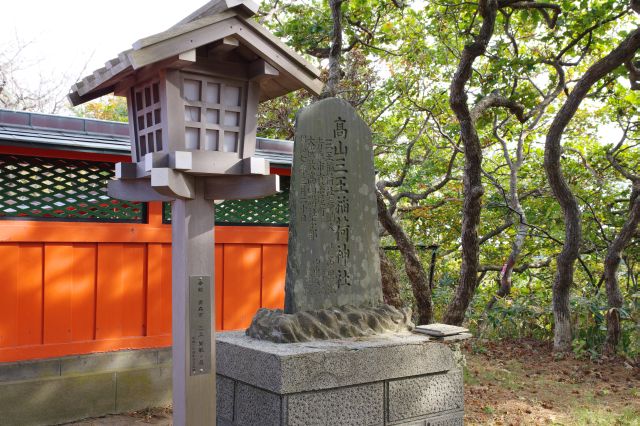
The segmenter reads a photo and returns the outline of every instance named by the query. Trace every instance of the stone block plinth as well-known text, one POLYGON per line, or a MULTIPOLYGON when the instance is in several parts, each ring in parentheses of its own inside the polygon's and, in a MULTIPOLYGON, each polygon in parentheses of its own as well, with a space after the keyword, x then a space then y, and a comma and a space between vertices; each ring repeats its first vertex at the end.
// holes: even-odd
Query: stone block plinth
POLYGON ((426 336, 407 333, 356 339, 322 341, 288 344, 280 344, 252 339, 241 332, 218 333, 216 338, 217 380, 217 416, 219 425, 431 425, 463 425, 463 377, 453 352, 447 344, 432 341, 426 336))
POLYGON ((159 406, 165 406, 171 404, 171 349, 149 349, 90 354, 48 359, 7 363, 0 363, 0 426, 34 426, 59 424, 91 417, 95 417, 159 406))

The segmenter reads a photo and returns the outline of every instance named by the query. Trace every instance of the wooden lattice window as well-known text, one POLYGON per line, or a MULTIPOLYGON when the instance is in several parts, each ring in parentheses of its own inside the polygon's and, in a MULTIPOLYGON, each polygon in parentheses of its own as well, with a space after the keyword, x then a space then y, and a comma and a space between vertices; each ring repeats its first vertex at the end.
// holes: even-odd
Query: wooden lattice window
POLYGON ((143 223, 146 219, 146 204, 124 201, 111 198, 107 193, 107 185, 114 173, 113 163, 7 155, 0 155, 0 219, 20 219, 39 220, 143 223))
POLYGON ((185 148, 189 150, 200 150, 238 153, 243 136, 244 110, 246 105, 245 96, 246 87, 243 83, 183 73, 182 88, 184 102, 185 126, 185 148))
POLYGON ((135 88, 134 102, 137 150, 139 159, 148 153, 157 152, 162 151, 162 134, 161 102, 159 82, 155 81, 135 88))

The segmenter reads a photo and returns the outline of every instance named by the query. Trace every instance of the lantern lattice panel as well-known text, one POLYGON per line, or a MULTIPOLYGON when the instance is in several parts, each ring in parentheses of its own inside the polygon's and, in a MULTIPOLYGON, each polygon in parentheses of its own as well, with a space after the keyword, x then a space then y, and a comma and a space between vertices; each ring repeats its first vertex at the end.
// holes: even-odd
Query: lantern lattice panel
POLYGON ((127 202, 111 198, 107 194, 107 183, 113 175, 113 163, 6 155, 0 155, 0 218, 18 218, 42 220, 89 221, 102 222, 125 222, 142 223, 146 218, 146 208, 144 203, 127 202))
POLYGON ((241 128, 244 118, 244 111, 246 107, 244 84, 234 83, 229 80, 217 79, 189 74, 184 74, 182 91, 184 100, 185 126, 185 148, 191 150, 219 151, 236 153, 239 149, 239 144, 243 136, 241 128))
POLYGON ((140 87, 135 92, 134 104, 135 124, 137 139, 137 147, 139 159, 148 153, 159 152, 163 150, 162 133, 162 118, 160 88, 158 82, 153 82, 140 87))

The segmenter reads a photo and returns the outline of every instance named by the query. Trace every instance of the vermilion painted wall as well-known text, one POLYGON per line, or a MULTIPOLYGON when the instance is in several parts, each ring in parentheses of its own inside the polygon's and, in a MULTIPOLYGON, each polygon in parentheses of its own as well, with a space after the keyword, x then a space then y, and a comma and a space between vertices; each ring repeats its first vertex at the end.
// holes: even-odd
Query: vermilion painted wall
MULTIPOLYGON (((5 362, 125 349, 136 349, 171 345, 171 261, 170 226, 161 224, 161 205, 152 202, 149 207, 149 224, 50 223, 44 222, 0 221, 0 362, 5 362)), ((286 266, 287 228, 267 227, 225 227, 216 227, 216 296, 216 329, 221 330, 245 329, 259 307, 282 308, 284 303, 284 278, 286 266)))
MULTIPOLYGON (((149 203, 149 219, 147 224, 85 223, 21 221, 0 221, 0 362, 5 362, 127 349, 171 346, 171 228, 162 223, 161 203, 149 203)), ((219 331, 246 328, 259 307, 282 308, 284 304, 284 290, 288 229, 283 227, 244 227, 216 226, 215 326, 219 331)))

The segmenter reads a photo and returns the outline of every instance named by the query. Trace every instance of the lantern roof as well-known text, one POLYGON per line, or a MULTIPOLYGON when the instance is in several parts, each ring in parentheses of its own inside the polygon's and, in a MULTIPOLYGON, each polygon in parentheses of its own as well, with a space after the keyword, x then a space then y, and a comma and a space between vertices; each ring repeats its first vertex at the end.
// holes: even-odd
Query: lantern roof
POLYGON ((150 71, 181 66, 190 61, 194 62, 203 47, 232 55, 238 60, 248 65, 244 68, 238 68, 238 77, 249 79, 258 74, 261 90, 260 102, 272 99, 302 88, 319 95, 324 84, 319 80, 320 71, 251 18, 258 10, 258 5, 251 0, 212 0, 166 31, 136 41, 129 50, 120 53, 117 57, 106 62, 105 66, 97 70, 72 86, 69 98, 74 107, 107 94, 120 91, 135 83, 137 76, 146 74, 146 70, 150 71))

